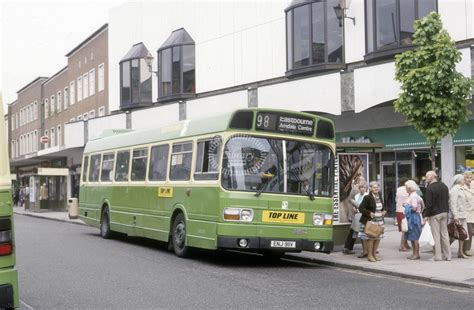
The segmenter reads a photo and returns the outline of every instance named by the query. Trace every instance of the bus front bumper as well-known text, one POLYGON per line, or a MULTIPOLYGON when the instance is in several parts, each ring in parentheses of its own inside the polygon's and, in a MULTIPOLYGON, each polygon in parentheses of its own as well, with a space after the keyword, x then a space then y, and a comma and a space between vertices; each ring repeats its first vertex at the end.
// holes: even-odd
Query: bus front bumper
POLYGON ((296 239, 271 238, 249 237, 218 236, 217 245, 219 249, 253 250, 268 250, 290 252, 294 252, 307 251, 329 253, 333 250, 334 245, 332 241, 319 241, 296 239))

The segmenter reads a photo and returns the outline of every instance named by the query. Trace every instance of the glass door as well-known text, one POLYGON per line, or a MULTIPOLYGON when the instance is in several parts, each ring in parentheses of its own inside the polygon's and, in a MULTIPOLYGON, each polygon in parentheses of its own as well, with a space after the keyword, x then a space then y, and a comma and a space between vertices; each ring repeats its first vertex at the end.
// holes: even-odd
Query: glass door
POLYGON ((412 179, 413 171, 413 165, 411 159, 410 161, 404 160, 406 161, 394 161, 382 162, 382 193, 384 201, 384 205, 387 210, 387 216, 394 217, 396 208, 396 191, 400 178, 404 177, 412 179))

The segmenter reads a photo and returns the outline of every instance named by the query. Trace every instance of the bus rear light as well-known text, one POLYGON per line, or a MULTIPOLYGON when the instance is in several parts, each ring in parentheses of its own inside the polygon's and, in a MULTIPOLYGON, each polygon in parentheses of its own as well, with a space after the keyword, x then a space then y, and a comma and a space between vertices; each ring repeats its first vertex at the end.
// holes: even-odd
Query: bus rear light
POLYGON ((8 255, 12 254, 12 244, 10 243, 2 243, 4 244, 0 244, 0 256, 8 255))

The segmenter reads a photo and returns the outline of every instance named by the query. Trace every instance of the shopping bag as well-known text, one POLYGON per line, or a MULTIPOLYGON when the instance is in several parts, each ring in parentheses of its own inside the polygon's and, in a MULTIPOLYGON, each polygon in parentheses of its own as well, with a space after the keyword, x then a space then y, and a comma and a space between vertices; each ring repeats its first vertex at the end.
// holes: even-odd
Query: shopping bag
POLYGON ((401 224, 401 228, 402 232, 408 232, 409 229, 408 224, 406 217, 402 219, 401 224))
POLYGON ((360 228, 360 223, 361 213, 356 213, 358 214, 355 214, 351 224, 351 229, 355 232, 359 232, 360 228))
POLYGON ((419 243, 421 247, 426 246, 434 246, 435 243, 432 235, 430 225, 427 223, 426 223, 423 228, 419 239, 419 243))

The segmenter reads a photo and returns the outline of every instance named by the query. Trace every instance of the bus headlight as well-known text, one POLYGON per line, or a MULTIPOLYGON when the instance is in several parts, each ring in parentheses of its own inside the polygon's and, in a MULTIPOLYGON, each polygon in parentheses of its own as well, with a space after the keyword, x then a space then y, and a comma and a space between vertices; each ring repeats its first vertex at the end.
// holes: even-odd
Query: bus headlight
POLYGON ((253 211, 252 209, 232 208, 225 208, 224 211, 223 217, 225 221, 232 221, 251 222, 253 219, 253 211))
POLYGON ((313 216, 313 225, 317 226, 328 225, 332 225, 332 215, 330 214, 324 214, 314 213, 313 216))

